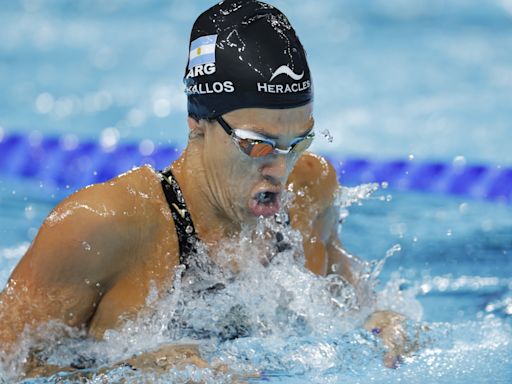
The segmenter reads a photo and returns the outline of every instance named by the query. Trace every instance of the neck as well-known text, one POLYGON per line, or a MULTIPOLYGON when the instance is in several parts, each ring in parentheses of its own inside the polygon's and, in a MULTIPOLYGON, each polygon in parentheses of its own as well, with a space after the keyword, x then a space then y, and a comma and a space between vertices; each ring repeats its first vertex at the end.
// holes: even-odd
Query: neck
POLYGON ((240 232, 240 223, 234 221, 225 215, 215 200, 214 192, 208 180, 208 176, 202 159, 200 144, 190 141, 187 147, 179 158, 171 166, 172 171, 183 193, 187 207, 192 218, 197 234, 201 241, 212 247, 224 238, 232 236, 240 232))

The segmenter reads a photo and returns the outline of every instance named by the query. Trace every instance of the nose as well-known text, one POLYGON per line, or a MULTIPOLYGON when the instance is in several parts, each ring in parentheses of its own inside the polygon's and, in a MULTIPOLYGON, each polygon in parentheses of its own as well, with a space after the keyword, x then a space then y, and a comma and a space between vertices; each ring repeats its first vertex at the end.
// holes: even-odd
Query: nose
POLYGON ((288 167, 287 156, 283 155, 276 155, 272 156, 267 162, 266 161, 260 169, 262 176, 269 181, 274 184, 284 185, 288 177, 289 172, 288 167))

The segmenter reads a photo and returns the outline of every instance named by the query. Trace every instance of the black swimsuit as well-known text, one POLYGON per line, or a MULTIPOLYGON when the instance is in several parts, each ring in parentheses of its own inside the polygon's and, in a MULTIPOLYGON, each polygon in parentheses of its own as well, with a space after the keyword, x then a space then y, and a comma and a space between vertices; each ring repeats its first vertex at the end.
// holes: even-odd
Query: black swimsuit
POLYGON ((199 239, 198 238, 189 212, 186 206, 184 198, 179 186, 170 169, 161 173, 162 179, 161 183, 174 220, 179 246, 179 257, 180 263, 188 267, 188 258, 193 254, 197 253, 196 245, 199 239))

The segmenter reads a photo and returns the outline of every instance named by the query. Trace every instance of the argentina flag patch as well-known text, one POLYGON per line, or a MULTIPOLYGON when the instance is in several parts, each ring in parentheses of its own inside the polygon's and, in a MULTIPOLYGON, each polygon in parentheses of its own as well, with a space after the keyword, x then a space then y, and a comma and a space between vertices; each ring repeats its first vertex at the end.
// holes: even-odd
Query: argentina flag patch
POLYGON ((189 59, 189 63, 188 68, 190 69, 198 65, 210 63, 215 63, 215 49, 216 45, 217 35, 209 35, 200 37, 191 42, 190 47, 189 59))

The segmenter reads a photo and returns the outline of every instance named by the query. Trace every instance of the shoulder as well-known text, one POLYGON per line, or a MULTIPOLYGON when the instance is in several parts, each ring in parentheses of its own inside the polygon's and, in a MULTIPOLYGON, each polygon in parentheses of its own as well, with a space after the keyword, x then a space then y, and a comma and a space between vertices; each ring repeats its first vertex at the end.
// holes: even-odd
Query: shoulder
POLYGON ((31 265, 37 265, 37 275, 43 280, 64 278, 75 281, 83 281, 84 275, 90 280, 94 277, 99 281, 111 278, 141 255, 144 244, 152 243, 161 225, 161 208, 162 200, 158 188, 160 184, 158 175, 147 166, 122 175, 104 183, 92 185, 76 192, 58 204, 46 219, 27 253, 22 259, 16 270, 17 276, 30 275, 31 265))
POLYGON ((314 210, 318 214, 324 211, 331 205, 337 192, 339 186, 335 169, 324 157, 309 152, 305 152, 298 160, 288 180, 288 189, 294 193, 295 197, 293 205, 303 209, 308 208, 307 211, 314 210))
POLYGON ((103 183, 91 185, 76 192, 58 204, 43 223, 42 232, 60 234, 63 242, 75 239, 89 239, 102 248, 107 248, 114 251, 120 248, 125 248, 146 237, 150 238, 151 231, 154 226, 152 216, 159 213, 161 209, 160 181, 158 176, 150 167, 140 167, 103 183))
POLYGON ((160 186, 160 181, 157 174, 149 167, 139 167, 105 182, 91 185, 77 191, 59 203, 51 214, 64 218, 72 214, 82 214, 93 217, 97 216, 104 219, 113 218, 119 219, 123 217, 136 217, 137 208, 153 199, 158 198, 158 189, 160 186))

